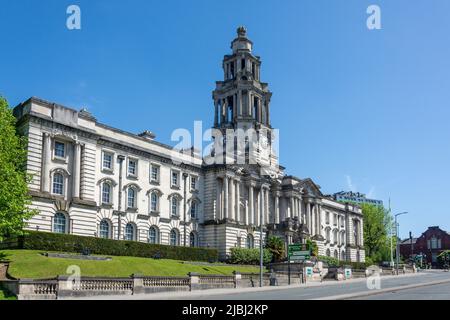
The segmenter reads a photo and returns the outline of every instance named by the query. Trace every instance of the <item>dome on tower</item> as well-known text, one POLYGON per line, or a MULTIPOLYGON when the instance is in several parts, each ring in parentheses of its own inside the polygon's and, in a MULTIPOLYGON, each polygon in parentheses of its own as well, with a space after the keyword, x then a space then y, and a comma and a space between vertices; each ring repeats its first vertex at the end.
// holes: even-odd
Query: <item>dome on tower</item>
POLYGON ((233 50, 233 54, 239 51, 244 51, 251 52, 253 43, 247 37, 247 29, 243 26, 239 26, 237 29, 237 38, 234 39, 231 44, 231 49, 233 50))

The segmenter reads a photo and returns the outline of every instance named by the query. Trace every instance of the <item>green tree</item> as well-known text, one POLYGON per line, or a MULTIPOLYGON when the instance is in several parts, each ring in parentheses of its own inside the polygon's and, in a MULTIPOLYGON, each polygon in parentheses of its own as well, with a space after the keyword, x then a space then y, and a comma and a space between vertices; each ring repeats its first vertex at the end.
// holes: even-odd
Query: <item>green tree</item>
POLYGON ((0 96, 0 242, 6 237, 21 234, 25 224, 24 220, 30 218, 35 212, 27 207, 30 202, 27 185, 30 177, 26 172, 26 143, 25 139, 17 135, 15 124, 16 120, 6 100, 0 96))
MULTIPOLYGON (((384 207, 367 204, 362 204, 362 210, 364 218, 364 248, 368 261, 374 262, 373 263, 390 260, 390 229, 392 225, 392 218, 389 213, 384 207)), ((393 245, 395 245, 395 239, 393 239, 393 245)))
POLYGON ((305 242, 308 244, 309 248, 311 248, 311 254, 312 256, 316 256, 317 258, 318 254, 318 247, 317 242, 309 239, 305 242))
POLYGON ((272 254, 273 258, 275 262, 279 261, 284 257, 285 253, 285 245, 284 240, 280 238, 275 236, 269 236, 266 243, 266 249, 268 249, 272 254))

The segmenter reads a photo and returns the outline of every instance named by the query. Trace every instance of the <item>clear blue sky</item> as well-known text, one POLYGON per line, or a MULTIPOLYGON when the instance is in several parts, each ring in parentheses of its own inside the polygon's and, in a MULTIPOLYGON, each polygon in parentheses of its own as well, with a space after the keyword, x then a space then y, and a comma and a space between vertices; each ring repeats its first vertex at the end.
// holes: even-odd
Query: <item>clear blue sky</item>
POLYGON ((102 122, 135 133, 148 129, 156 133, 159 141, 171 144, 170 135, 174 128, 192 128, 194 120, 203 120, 207 128, 213 121, 211 92, 217 80, 222 80, 221 59, 227 54, 237 26, 245 25, 254 44, 254 52, 262 58, 262 80, 268 82, 273 93, 271 108, 272 125, 280 130, 280 159, 289 174, 312 178, 321 186, 324 193, 352 189, 392 203, 393 212, 410 211, 410 215, 401 217, 401 236, 406 236, 410 230, 417 236, 432 224, 450 231, 449 214, 450 182, 450 107, 450 4, 449 0, 421 1, 398 0, 292 1, 208 1, 126 1, 0 0, 0 91, 13 106, 33 95, 77 108, 85 106, 102 122), (82 12, 82 30, 70 32, 66 27, 66 8, 71 4, 80 5, 82 12), (381 6, 382 30, 369 31, 366 26, 366 9, 371 3, 381 6))

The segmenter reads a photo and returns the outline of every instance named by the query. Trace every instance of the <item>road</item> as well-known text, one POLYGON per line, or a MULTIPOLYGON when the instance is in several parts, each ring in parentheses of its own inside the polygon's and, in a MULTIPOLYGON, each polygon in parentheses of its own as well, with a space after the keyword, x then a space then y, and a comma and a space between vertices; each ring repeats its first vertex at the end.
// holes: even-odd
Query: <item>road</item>
POLYGON ((381 299, 450 299, 450 273, 437 270, 430 270, 417 273, 397 276, 384 276, 380 278, 380 289, 368 289, 367 282, 365 278, 342 281, 326 281, 322 283, 312 282, 305 285, 299 285, 275 287, 232 289, 221 289, 203 290, 188 292, 166 292, 162 293, 113 296, 95 296, 82 299, 95 300, 189 300, 278 300, 322 300, 381 299))
POLYGON ((381 291, 391 288, 395 288, 394 294, 391 292, 361 297, 347 297, 350 295, 364 295, 376 293, 378 290, 369 290, 365 279, 359 279, 352 281, 347 281, 318 284, 314 286, 306 287, 285 288, 276 290, 271 290, 256 292, 245 292, 243 293, 235 292, 216 294, 207 293, 174 297, 176 299, 211 300, 295 300, 318 299, 349 299, 353 298, 360 299, 429 299, 435 298, 444 299, 450 299, 450 273, 438 271, 423 271, 418 274, 394 277, 389 276, 380 278, 381 291), (398 290, 399 287, 420 285, 443 281, 448 281, 444 284, 428 286, 422 286, 417 288, 404 290, 398 290))

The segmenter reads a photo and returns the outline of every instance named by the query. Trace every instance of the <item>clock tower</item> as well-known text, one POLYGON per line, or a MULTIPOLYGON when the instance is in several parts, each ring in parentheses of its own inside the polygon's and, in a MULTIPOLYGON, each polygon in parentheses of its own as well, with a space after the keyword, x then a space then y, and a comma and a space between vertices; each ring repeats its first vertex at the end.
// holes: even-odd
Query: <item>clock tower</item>
POLYGON ((278 159, 273 150, 273 144, 276 138, 270 122, 270 102, 272 94, 268 88, 268 84, 261 81, 260 75, 261 63, 260 57, 252 53, 253 42, 248 39, 246 29, 242 26, 237 29, 237 36, 231 43, 232 53, 224 56, 222 64, 224 80, 216 82, 216 87, 212 94, 214 102, 214 119, 213 136, 215 141, 213 155, 216 164, 229 164, 246 165, 257 164, 269 171, 276 171, 278 166, 278 159))

